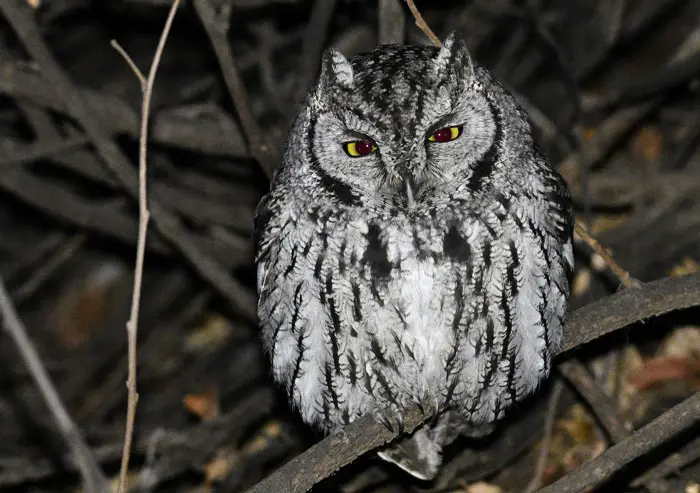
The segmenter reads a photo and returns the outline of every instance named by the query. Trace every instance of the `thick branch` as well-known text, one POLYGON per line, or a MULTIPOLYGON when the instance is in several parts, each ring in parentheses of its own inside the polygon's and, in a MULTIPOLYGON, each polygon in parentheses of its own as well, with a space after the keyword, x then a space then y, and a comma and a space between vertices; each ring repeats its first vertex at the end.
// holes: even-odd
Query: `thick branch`
MULTIPOLYGON (((313 486, 355 460, 362 455, 391 441, 397 437, 397 432, 388 430, 386 426, 375 421, 372 416, 363 416, 337 433, 329 436, 292 460, 250 489, 246 493, 299 493, 309 491, 313 486)), ((409 434, 428 419, 418 408, 414 407, 408 411, 404 417, 404 431, 409 434)))
POLYGON ((700 422, 700 392, 692 396, 663 414, 636 432, 629 438, 615 445, 599 456, 580 467, 554 483, 537 491, 539 493, 581 493, 589 491, 600 485, 618 471, 631 462, 684 431, 690 430, 700 422))

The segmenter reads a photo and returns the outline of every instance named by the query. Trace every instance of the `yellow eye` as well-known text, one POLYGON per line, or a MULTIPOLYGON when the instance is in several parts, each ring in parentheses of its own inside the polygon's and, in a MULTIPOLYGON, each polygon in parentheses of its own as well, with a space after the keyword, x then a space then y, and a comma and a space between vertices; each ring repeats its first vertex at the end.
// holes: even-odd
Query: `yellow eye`
POLYGON ((428 140, 432 142, 448 142, 454 140, 460 136, 462 132, 462 125, 456 126, 446 127, 436 130, 433 134, 428 137, 428 140))
POLYGON ((345 151, 349 156, 354 157, 363 157, 368 155, 376 151, 377 147, 371 140, 360 140, 347 142, 343 145, 345 151))

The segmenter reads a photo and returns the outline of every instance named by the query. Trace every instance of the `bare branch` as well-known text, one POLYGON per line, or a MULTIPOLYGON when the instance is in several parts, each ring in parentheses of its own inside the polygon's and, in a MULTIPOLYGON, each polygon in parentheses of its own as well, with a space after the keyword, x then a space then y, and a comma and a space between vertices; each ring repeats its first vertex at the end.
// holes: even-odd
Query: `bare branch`
POLYGON ((617 471, 637 458, 645 454, 660 445, 697 425, 700 414, 700 392, 699 392, 677 405, 637 431, 627 439, 613 446, 597 457, 578 468, 559 480, 539 490, 538 493, 584 493, 602 484, 617 471))
MULTIPOLYGON (((149 214, 147 200, 147 155, 148 129, 150 106, 155 78, 165 44, 173 22, 180 0, 173 0, 171 8, 164 27, 145 83, 142 75, 133 62, 131 63, 138 78, 143 92, 139 146, 139 212, 138 235, 133 290, 130 317, 126 324, 128 341, 128 378, 127 382, 128 398, 124 445, 120 470, 118 492, 125 493, 127 486, 127 478, 138 398, 136 379, 137 379, 137 346, 138 324, 146 242, 149 214)), ((131 58, 122 50, 124 56, 129 62, 131 58)))
POLYGON ((44 367, 36 350, 27 333, 26 329, 18 315, 3 281, 0 278, 0 312, 2 316, 4 329, 9 334, 18 350, 42 396, 54 420, 80 471, 86 491, 93 493, 104 493, 111 490, 95 458, 76 425, 71 418, 62 402, 48 373, 44 367))
POLYGON ((602 259, 605 264, 615 275, 625 288, 637 288, 641 286, 641 282, 632 276, 616 262, 609 250, 597 241, 587 230, 583 223, 576 219, 575 226, 575 233, 602 259))
MULTIPOLYGON (((130 196, 138 200, 138 178, 127 157, 86 104, 81 93, 58 63, 44 42, 38 27, 28 6, 20 0, 0 1, 0 11, 12 26, 20 40, 36 63, 42 67, 42 74, 52 82, 47 87, 53 98, 62 100, 62 104, 70 109, 69 113, 80 125, 91 140, 97 153, 105 166, 114 176, 130 196)), ((204 251, 194 242, 191 234, 182 225, 180 219, 156 199, 152 198, 149 206, 156 230, 184 256, 196 269, 201 276, 207 281, 247 320, 256 320, 254 295, 232 279, 228 271, 221 268, 218 262, 204 251)))
POLYGON ((266 174, 270 179, 274 168, 274 164, 271 159, 272 144, 263 140, 261 131, 249 106, 247 94, 242 80, 236 68, 232 51, 227 39, 227 34, 232 7, 229 5, 220 9, 220 13, 208 0, 194 0, 194 6, 209 38, 219 63, 225 82, 239 118, 252 155, 258 162, 266 174))
POLYGON ((433 44, 437 47, 441 47, 443 45, 437 36, 436 36, 423 18, 420 12, 416 6, 413 0, 405 0, 415 20, 416 25, 423 31, 433 44))
POLYGON ((147 81, 144 75, 130 56, 117 41, 113 39, 110 43, 113 48, 120 54, 139 81, 141 87, 142 93, 146 89, 147 81))

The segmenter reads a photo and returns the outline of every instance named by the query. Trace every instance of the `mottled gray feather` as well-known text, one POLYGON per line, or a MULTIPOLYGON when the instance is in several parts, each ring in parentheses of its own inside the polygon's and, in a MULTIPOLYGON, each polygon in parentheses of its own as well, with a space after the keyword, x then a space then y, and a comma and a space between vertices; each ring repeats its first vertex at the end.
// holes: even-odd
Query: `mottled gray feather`
POLYGON ((483 67, 473 66, 463 42, 450 37, 442 50, 424 46, 387 45, 348 60, 335 51, 325 55, 321 77, 300 109, 290 134, 283 160, 256 214, 256 260, 258 264, 259 315, 264 345, 271 359, 275 380, 283 386, 306 422, 329 432, 371 412, 396 422, 406 407, 418 404, 439 414, 438 420, 379 453, 420 478, 431 479, 439 469, 442 447, 467 430, 488 429, 514 403, 533 393, 549 374, 552 358, 562 345, 562 327, 569 291, 569 275, 573 267, 571 199, 566 185, 534 141, 528 118, 512 96, 483 67), (372 139, 378 151, 360 159, 348 156, 342 143, 359 138, 372 139), (436 143, 427 139, 438 128, 460 125, 463 132, 455 141, 436 143))

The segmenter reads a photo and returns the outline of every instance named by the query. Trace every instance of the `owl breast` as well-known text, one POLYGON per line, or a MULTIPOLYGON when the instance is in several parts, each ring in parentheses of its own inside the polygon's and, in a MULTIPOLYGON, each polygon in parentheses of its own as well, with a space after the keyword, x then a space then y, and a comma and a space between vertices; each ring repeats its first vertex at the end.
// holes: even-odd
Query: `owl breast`
POLYGON ((493 421, 512 403, 532 392, 549 371, 550 357, 559 344, 567 287, 565 270, 571 250, 537 225, 537 219, 517 210, 494 209, 478 215, 453 205, 410 214, 395 210, 368 220, 367 214, 330 216, 317 210, 279 215, 274 241, 269 242, 260 297, 259 311, 266 349, 270 352, 275 379, 281 382, 306 421, 327 430, 349 423, 359 416, 389 408, 399 412, 414 403, 436 411, 454 409, 475 424, 493 421))

